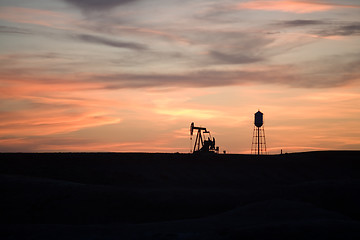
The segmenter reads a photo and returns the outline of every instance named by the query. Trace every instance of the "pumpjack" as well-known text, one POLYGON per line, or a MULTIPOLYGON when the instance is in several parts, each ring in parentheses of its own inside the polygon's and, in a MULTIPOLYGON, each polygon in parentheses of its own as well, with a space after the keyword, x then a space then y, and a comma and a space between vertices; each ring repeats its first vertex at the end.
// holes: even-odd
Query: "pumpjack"
POLYGON ((219 151, 219 147, 215 147, 215 138, 211 136, 210 131, 203 127, 196 127, 193 121, 190 126, 190 138, 192 141, 192 137, 195 129, 197 132, 195 142, 193 149, 193 153, 210 153, 208 152, 214 153, 218 153, 219 151))

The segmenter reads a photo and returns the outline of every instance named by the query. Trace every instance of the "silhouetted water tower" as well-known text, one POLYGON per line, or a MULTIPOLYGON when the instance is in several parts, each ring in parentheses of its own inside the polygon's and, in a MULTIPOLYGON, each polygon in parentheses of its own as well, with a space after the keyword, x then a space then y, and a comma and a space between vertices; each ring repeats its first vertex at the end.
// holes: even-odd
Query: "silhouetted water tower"
POLYGON ((259 111, 254 114, 254 126, 252 142, 251 153, 254 154, 260 155, 261 154, 265 154, 267 153, 266 146, 265 133, 263 123, 263 113, 259 111))

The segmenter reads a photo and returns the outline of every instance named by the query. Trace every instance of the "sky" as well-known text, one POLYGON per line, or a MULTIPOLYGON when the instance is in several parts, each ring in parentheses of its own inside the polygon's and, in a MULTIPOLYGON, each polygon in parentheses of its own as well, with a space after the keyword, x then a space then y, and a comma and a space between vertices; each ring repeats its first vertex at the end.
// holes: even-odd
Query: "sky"
POLYGON ((360 150, 360 2, 356 0, 239 0, 150 0, 0 0, 0 152, 189 152, 195 142, 190 140, 189 129, 191 122, 210 130, 221 152, 225 150, 229 153, 250 153, 254 122, 254 113, 259 110, 264 113, 264 126, 268 153, 312 151, 317 150, 360 150))

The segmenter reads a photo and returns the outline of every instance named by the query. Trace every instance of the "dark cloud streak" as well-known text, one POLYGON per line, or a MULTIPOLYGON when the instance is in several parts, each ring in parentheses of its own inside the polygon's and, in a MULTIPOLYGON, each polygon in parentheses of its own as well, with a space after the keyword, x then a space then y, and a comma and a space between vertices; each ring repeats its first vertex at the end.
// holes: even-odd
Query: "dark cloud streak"
POLYGON ((117 48, 123 48, 135 50, 145 50, 149 48, 146 45, 132 42, 126 42, 114 40, 112 40, 105 38, 93 35, 83 34, 77 34, 79 35, 75 35, 75 37, 85 42, 99 44, 117 48))
POLYGON ((254 84, 252 85, 265 84, 276 84, 296 88, 330 88, 349 85, 354 83, 359 84, 360 75, 360 71, 358 67, 360 62, 360 54, 350 54, 341 56, 336 55, 329 57, 318 59, 313 61, 295 65, 274 65, 258 71, 238 70, 207 70, 187 72, 180 74, 163 74, 159 73, 149 74, 123 74, 101 75, 95 75, 87 80, 104 83, 104 88, 109 89, 136 88, 173 87, 184 88, 182 87, 196 88, 217 87, 243 85, 254 84), (330 70, 328 66, 332 66, 330 70))
POLYGON ((142 74, 132 73, 104 74, 95 74, 73 78, 70 74, 64 83, 64 78, 53 78, 49 79, 46 75, 42 77, 38 75, 39 69, 29 70, 20 75, 21 69, 1 69, 0 74, 9 81, 23 81, 29 84, 33 81, 37 84, 50 85, 59 83, 68 85, 66 91, 81 91, 100 89, 111 90, 124 89, 169 88, 200 88, 217 87, 268 84, 272 84, 286 86, 293 88, 330 88, 348 85, 354 83, 359 84, 360 72, 358 68, 360 61, 360 56, 348 56, 356 59, 349 61, 344 60, 346 56, 343 56, 339 61, 339 55, 328 59, 322 59, 312 62, 307 62, 302 65, 280 65, 270 66, 265 69, 256 71, 240 70, 207 70, 193 71, 175 74, 155 73, 146 73, 142 74), (328 69, 329 65, 333 66, 330 72, 328 69), (314 67, 309 69, 309 64, 314 67))
POLYGON ((193 72, 181 74, 128 74, 102 75, 94 76, 93 81, 100 81, 105 83, 107 89, 136 88, 161 87, 199 87, 197 88, 235 85, 239 84, 243 80, 253 78, 259 73, 254 73, 243 71, 234 72, 224 71, 199 71, 197 72, 193 72))
POLYGON ((263 58, 259 57, 252 56, 248 56, 243 54, 227 54, 217 51, 210 51, 210 56, 211 56, 215 59, 216 59, 225 64, 244 64, 257 62, 263 60, 263 58))
POLYGON ((318 25, 321 26, 313 30, 309 30, 310 33, 325 37, 330 36, 347 36, 360 35, 360 22, 346 22, 336 21, 314 20, 305 20, 300 19, 296 20, 279 22, 272 25, 274 25, 282 28, 285 27, 309 27, 318 25))
POLYGON ((356 22, 358 23, 354 23, 346 25, 335 27, 330 27, 327 29, 326 29, 319 31, 317 31, 313 32, 321 36, 356 36, 360 35, 360 23, 356 22))
POLYGON ((306 26, 317 25, 326 24, 326 22, 325 21, 317 20, 303 20, 299 19, 301 20, 284 21, 275 25, 278 25, 287 27, 291 27, 306 26))
POLYGON ((360 73, 350 76, 344 73, 330 77, 315 73, 310 75, 296 73, 296 69, 292 66, 283 66, 272 69, 260 71, 202 71, 183 74, 153 74, 149 75, 143 74, 122 74, 94 76, 92 80, 103 82, 105 89, 141 88, 166 87, 182 87, 198 88, 215 87, 232 86, 248 84, 276 84, 299 88, 327 88, 343 86, 353 81, 355 78, 360 76, 360 73))
POLYGON ((84 11, 99 11, 108 10, 114 7, 116 7, 120 5, 137 1, 139 0, 62 0, 74 6, 79 8, 84 11))
POLYGON ((14 27, 4 26, 0 26, 0 33, 5 33, 22 34, 32 34, 32 32, 26 29, 14 27))

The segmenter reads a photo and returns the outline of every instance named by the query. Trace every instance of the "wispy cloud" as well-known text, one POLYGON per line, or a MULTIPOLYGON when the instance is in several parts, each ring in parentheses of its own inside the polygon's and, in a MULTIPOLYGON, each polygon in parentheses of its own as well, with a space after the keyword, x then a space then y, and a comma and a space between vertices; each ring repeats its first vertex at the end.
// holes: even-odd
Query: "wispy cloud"
POLYGON ((125 48, 135 50, 145 50, 149 48, 144 44, 129 42, 114 40, 98 36, 86 34, 78 34, 73 36, 85 42, 99 44, 108 46, 112 47, 121 48, 125 48))
POLYGON ((29 30, 22 28, 7 26, 0 26, 0 32, 2 33, 6 33, 23 34, 30 34, 33 33, 29 30))
MULTIPOLYGON (((37 92, 27 92, 26 94, 14 95, 2 95, 0 109, 0 131, 3 141, 7 142, 11 139, 26 138, 30 137, 47 136, 55 134, 63 134, 76 131, 85 128, 118 123, 122 120, 117 116, 111 108, 106 107, 109 103, 109 99, 98 99, 84 96, 84 97, 73 98, 70 94, 63 94, 59 92, 54 94, 49 94, 49 92, 42 92, 40 88, 37 92), (44 96, 52 95, 48 97, 44 96)), ((78 92, 77 96, 81 96, 81 92, 78 92)), ((32 83, 27 84, 32 86, 32 83)))
POLYGON ((189 33, 188 37, 194 45, 205 46, 205 52, 204 59, 199 63, 208 64, 217 64, 221 65, 226 64, 245 64, 259 62, 267 58, 264 49, 275 40, 265 34, 256 32, 240 31, 228 31, 224 30, 222 31, 200 30, 196 32, 194 31, 189 33))
POLYGON ((9 113, 6 113, 7 121, 3 119, 0 128, 0 132, 2 136, 39 136, 71 132, 84 128, 115 123, 121 122, 119 118, 104 116, 102 112, 91 112, 79 114, 72 114, 60 109, 57 111, 51 110, 37 109, 33 115, 30 111, 20 111, 13 114, 9 113), (26 119, 22 117, 26 115, 26 119))
MULTIPOLYGON (((230 86, 256 84, 277 84, 300 88, 327 88, 343 86, 358 80, 360 76, 360 72, 354 69, 358 61, 353 62, 352 64, 346 63, 339 64, 333 68, 333 75, 328 71, 325 75, 323 71, 324 66, 314 61, 313 63, 315 67, 313 69, 305 71, 305 67, 290 65, 268 67, 264 69, 249 71, 200 71, 183 74, 128 74, 98 75, 93 77, 93 81, 102 81, 108 89, 135 88, 170 87, 195 87, 202 88, 207 87, 230 86), (347 72, 350 71, 351 75, 347 72)), ((332 65, 335 59, 332 59, 332 65)))
POLYGON ((49 136, 55 134, 64 134, 80 130, 86 128, 118 123, 122 120, 111 106, 116 105, 121 107, 121 103, 114 101, 109 98, 97 98, 94 93, 90 96, 79 89, 73 86, 67 89, 60 86, 73 85, 76 83, 69 84, 65 82, 61 84, 60 78, 55 86, 54 91, 50 91, 51 82, 47 87, 46 80, 41 84, 40 82, 29 81, 29 79, 19 79, 17 82, 9 81, 1 95, 0 113, 0 134, 2 138, 1 142, 7 143, 12 139, 29 138, 33 139, 40 136, 49 136), (7 94, 4 94, 6 90, 7 94))
POLYGON ((282 65, 269 65, 260 67, 254 66, 245 70, 232 70, 228 69, 214 70, 199 70, 185 71, 181 73, 150 72, 138 73, 114 73, 104 74, 93 72, 89 72, 85 74, 77 73, 71 73, 55 76, 53 75, 39 74, 46 71, 38 68, 33 70, 29 69, 22 70, 17 68, 12 69, 10 65, 0 71, 3 79, 2 82, 7 84, 5 88, 1 89, 1 92, 4 97, 13 97, 30 96, 39 92, 43 92, 49 94, 54 94, 58 92, 72 92, 81 91, 104 90, 151 88, 161 88, 165 87, 178 88, 201 88, 230 86, 256 84, 278 84, 291 87, 302 88, 328 88, 342 86, 359 81, 360 73, 358 69, 358 65, 360 61, 360 57, 356 55, 345 55, 343 56, 334 56, 296 64, 282 65))
POLYGON ((253 0, 255 1, 250 1, 237 4, 235 8, 238 9, 265 10, 263 11, 277 11, 297 13, 306 13, 326 11, 332 10, 336 8, 360 8, 360 6, 358 5, 335 4, 318 1, 303 1, 275 0, 264 0, 266 1, 258 0, 253 0))
POLYGON ((346 24, 338 26, 335 26, 331 25, 321 30, 313 31, 313 33, 317 34, 317 35, 325 37, 332 36, 359 36, 360 34, 360 22, 356 22, 354 23, 346 24))
POLYGON ((182 33, 174 31, 176 30, 171 31, 171 28, 160 29, 144 27, 126 26, 128 25, 118 24, 117 20, 107 16, 103 17, 101 21, 97 21, 93 19, 80 23, 79 26, 86 29, 99 33, 113 35, 122 35, 124 34, 137 37, 152 38, 158 38, 164 40, 164 39, 182 44, 190 44, 191 42, 190 40, 180 35, 182 33))
POLYGON ((307 27, 302 30, 307 30, 309 33, 317 35, 321 37, 336 36, 355 36, 360 35, 360 22, 351 22, 341 21, 327 20, 329 21, 321 20, 309 20, 300 19, 296 20, 278 22, 271 25, 276 26, 281 28, 298 27, 307 27), (317 27, 312 29, 311 27, 317 27))

